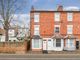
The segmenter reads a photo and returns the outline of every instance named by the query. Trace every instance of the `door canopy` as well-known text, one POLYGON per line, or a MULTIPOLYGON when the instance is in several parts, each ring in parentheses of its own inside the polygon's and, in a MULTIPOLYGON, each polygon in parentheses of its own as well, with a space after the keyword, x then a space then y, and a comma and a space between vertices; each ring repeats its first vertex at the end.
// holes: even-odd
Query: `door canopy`
POLYGON ((77 39, 77 37, 73 35, 68 35, 63 38, 65 39, 77 39))
POLYGON ((35 35, 31 38, 34 39, 42 39, 39 35, 35 35))
POLYGON ((58 34, 53 34, 55 35, 51 38, 54 39, 63 39, 64 37, 62 35, 58 34))

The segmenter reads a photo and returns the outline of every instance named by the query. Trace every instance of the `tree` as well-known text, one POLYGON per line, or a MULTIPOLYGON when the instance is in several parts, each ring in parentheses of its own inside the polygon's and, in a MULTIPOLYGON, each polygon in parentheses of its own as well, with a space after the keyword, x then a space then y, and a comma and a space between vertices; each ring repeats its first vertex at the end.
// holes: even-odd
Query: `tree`
POLYGON ((0 19, 0 21, 2 24, 5 31, 5 41, 8 41, 8 32, 10 25, 10 23, 13 19, 14 21, 13 16, 14 14, 18 12, 21 12, 22 11, 24 7, 27 2, 26 1, 28 0, 0 0, 0 15, 2 19, 1 21, 0 19))

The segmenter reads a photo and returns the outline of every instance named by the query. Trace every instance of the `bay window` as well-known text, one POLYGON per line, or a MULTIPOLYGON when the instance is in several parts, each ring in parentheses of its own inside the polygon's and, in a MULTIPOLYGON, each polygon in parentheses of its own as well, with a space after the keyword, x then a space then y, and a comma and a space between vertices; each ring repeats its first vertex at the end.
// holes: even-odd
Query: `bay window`
POLYGON ((56 47, 61 47, 61 39, 56 39, 56 47))
POLYGON ((42 40, 40 39, 32 39, 32 47, 33 49, 37 48, 38 49, 42 48, 42 40))

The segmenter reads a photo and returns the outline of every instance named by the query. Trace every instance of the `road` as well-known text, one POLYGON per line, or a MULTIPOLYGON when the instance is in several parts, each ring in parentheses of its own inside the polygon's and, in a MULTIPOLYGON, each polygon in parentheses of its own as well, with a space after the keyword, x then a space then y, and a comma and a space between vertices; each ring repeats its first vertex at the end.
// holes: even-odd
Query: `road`
POLYGON ((78 54, 74 55, 76 54, 69 54, 65 55, 65 54, 60 55, 62 54, 56 54, 58 55, 54 54, 33 54, 35 55, 31 54, 27 54, 23 55, 22 53, 22 55, 16 54, 18 55, 14 54, 0 54, 0 60, 80 60, 80 55, 78 54))

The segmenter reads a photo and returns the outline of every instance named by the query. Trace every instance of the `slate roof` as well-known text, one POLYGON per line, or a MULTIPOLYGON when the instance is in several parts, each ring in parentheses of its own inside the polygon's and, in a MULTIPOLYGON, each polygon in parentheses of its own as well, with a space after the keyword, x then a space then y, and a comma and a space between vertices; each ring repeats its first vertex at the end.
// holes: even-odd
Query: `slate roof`
POLYGON ((68 35, 63 38, 67 39, 76 39, 77 37, 73 35, 68 35))
POLYGON ((31 38, 34 39, 42 39, 39 35, 35 35, 31 38))
POLYGON ((62 35, 58 34, 53 34, 55 35, 51 38, 54 39, 63 39, 64 37, 62 35))

